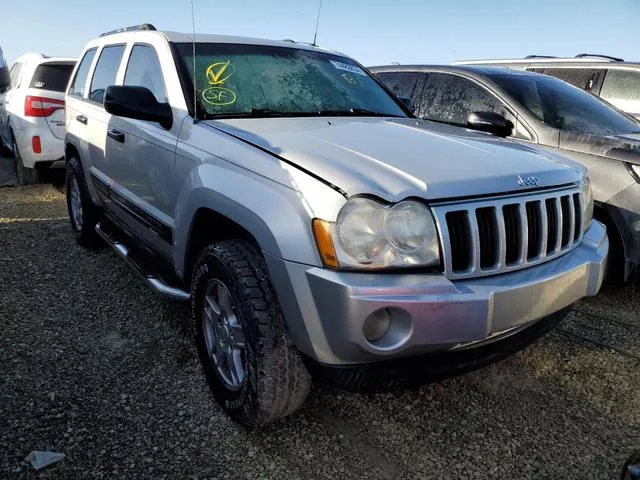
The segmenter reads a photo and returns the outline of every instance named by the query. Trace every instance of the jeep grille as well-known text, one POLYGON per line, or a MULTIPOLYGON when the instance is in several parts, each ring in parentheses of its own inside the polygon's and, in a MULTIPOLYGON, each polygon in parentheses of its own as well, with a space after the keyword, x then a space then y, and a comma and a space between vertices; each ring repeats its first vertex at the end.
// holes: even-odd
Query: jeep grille
POLYGON ((444 272, 447 277, 453 279, 476 277, 508 272, 548 261, 569 251, 582 241, 581 197, 578 189, 551 191, 524 196, 495 198, 468 202, 454 202, 433 206, 438 224, 444 259, 444 272))

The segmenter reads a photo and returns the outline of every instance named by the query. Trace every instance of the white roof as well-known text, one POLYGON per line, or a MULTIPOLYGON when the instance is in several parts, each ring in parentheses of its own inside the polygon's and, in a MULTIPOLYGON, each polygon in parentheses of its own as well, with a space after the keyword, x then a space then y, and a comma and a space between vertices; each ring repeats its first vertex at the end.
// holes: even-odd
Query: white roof
POLYGON ((78 58, 68 57, 51 57, 44 55, 40 53, 27 53, 20 56, 15 62, 28 62, 41 63, 72 62, 76 62, 78 58))

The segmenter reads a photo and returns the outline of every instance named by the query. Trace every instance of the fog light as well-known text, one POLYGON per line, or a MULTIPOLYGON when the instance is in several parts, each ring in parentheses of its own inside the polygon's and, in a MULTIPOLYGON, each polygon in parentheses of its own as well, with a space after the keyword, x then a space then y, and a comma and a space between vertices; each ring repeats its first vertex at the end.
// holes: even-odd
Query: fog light
POLYGON ((371 314, 365 321, 363 327, 363 334, 367 341, 374 342, 383 337, 389 329, 391 316, 388 309, 380 309, 371 314))

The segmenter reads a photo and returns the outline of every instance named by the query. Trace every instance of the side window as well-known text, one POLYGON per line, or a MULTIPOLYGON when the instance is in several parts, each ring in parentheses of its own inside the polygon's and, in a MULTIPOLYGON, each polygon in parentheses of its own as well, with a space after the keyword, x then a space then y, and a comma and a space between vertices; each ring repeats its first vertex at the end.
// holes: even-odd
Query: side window
POLYGON ((482 111, 496 112, 504 115, 508 112, 501 102, 493 95, 472 81, 456 75, 440 73, 430 73, 426 80, 422 96, 421 104, 416 116, 423 118, 462 126, 466 125, 468 116, 473 112, 482 111))
POLYGON ((125 74, 124 85, 147 87, 154 95, 157 101, 163 103, 168 102, 164 81, 160 64, 157 54, 154 48, 148 45, 134 45, 128 61, 127 69, 125 74))
POLYGON ((18 82, 22 65, 19 63, 15 63, 12 67, 10 71, 10 88, 15 88, 18 86, 18 82))
POLYGON ((89 100, 102 104, 107 87, 114 85, 119 66, 125 50, 125 45, 105 46, 102 50, 97 63, 91 83, 89 94, 89 100))
POLYGON ((618 108, 626 112, 633 114, 640 114, 640 71, 622 70, 617 70, 609 69, 606 74, 600 93, 601 97, 618 108))
POLYGON ((86 52, 81 61, 71 85, 68 94, 73 96, 82 97, 84 96, 84 90, 88 73, 96 52, 96 49, 91 49, 86 52))
POLYGON ((421 91, 424 85, 424 81, 425 75, 417 72, 381 72, 376 76, 398 97, 410 98, 412 102, 411 108, 415 111, 419 108, 421 91))
POLYGON ((592 86, 589 82, 597 71, 594 69, 572 68, 545 68, 544 74, 558 78, 579 88, 589 90, 592 86))

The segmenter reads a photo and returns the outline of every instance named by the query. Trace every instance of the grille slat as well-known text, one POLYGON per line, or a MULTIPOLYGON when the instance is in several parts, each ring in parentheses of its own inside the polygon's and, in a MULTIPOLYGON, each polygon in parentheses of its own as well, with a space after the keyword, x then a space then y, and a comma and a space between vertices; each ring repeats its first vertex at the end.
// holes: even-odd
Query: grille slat
POLYGON ((515 263, 519 259, 522 239, 521 238, 521 233, 519 213, 519 204, 511 204, 503 206, 503 214, 505 222, 506 240, 506 256, 505 260, 507 265, 515 263))
POLYGON ((575 222, 573 240, 574 244, 580 237, 581 230, 582 226, 582 220, 580 199, 580 195, 574 192, 573 197, 574 214, 575 222))
POLYGON ((464 271, 470 268, 471 264, 470 234, 470 230, 468 218, 466 211, 458 211, 454 212, 450 212, 446 214, 447 227, 448 227, 451 245, 452 258, 451 265, 454 272, 464 271))
POLYGON ((484 207, 476 210, 476 216, 478 224, 480 256, 480 268, 485 270, 496 266, 499 259, 498 228, 496 214, 496 209, 492 207, 484 207))
POLYGON ((550 192, 527 196, 523 199, 497 199, 464 204, 453 204, 433 207, 440 224, 446 228, 443 238, 445 261, 445 272, 455 278, 480 276, 509 271, 555 258, 579 243, 582 237, 580 194, 574 189, 557 193, 550 192))
POLYGON ((547 236, 547 241, 546 254, 548 255, 553 253, 556 249, 559 226, 559 217, 556 205, 555 198, 545 200, 547 216, 548 231, 547 236))
POLYGON ((569 244, 569 240, 573 233, 573 219, 574 213, 569 196, 561 196, 560 201, 563 221, 562 228, 562 234, 561 247, 562 249, 566 248, 569 244))
POLYGON ((541 245, 542 241, 540 213, 540 201, 526 202, 527 223, 528 229, 528 237, 527 260, 529 260, 540 255, 541 253, 541 245))
POLYGON ((547 252, 547 244, 549 223, 548 220, 546 202, 544 201, 539 201, 540 215, 540 235, 541 241, 540 252, 540 256, 545 256, 547 252))

